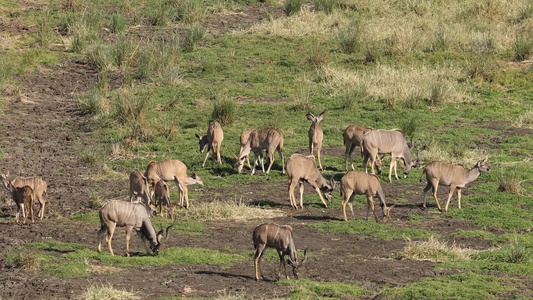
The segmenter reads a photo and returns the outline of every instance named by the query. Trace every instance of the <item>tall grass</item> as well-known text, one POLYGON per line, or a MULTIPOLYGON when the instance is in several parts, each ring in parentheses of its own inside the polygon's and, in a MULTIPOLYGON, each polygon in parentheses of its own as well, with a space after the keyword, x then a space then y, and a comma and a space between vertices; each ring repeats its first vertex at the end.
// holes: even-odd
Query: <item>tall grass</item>
POLYGON ((453 243, 450 245, 444 241, 440 241, 432 235, 428 240, 414 241, 408 240, 408 243, 401 252, 397 254, 397 258, 403 258, 418 260, 428 260, 436 262, 468 260, 479 251, 466 248, 462 248, 453 243))
POLYGON ((133 291, 129 292, 125 290, 116 289, 110 284, 91 284, 82 294, 78 296, 78 299, 83 300, 97 300, 101 299, 118 300, 130 300, 141 299, 141 297, 135 295, 133 291))
POLYGON ((283 216, 282 211, 270 209, 265 209, 258 207, 249 206, 241 201, 230 201, 224 202, 216 200, 212 202, 195 205, 187 210, 180 210, 175 213, 180 216, 201 220, 239 220, 264 219, 269 219, 283 216))

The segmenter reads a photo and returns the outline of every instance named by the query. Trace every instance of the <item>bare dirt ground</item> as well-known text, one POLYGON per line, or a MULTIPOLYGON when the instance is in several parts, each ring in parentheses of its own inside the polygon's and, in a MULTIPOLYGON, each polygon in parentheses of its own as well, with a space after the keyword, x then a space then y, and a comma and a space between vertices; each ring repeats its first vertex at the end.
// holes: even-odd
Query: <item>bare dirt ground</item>
MULTIPOLYGON (((17 227, 12 219, 0 221, 0 248, 3 253, 28 243, 50 240, 85 244, 95 248, 97 228, 82 222, 57 222, 61 218, 95 210, 88 207, 90 193, 95 192, 104 199, 115 197, 114 191, 128 190, 125 180, 105 180, 95 181, 87 178, 101 171, 95 167, 89 167, 80 160, 80 153, 86 149, 103 147, 98 140, 90 135, 90 117, 78 114, 72 93, 85 90, 96 82, 96 72, 80 59, 62 60, 60 66, 43 66, 18 78, 23 88, 23 101, 8 101, 0 118, 1 145, 7 156, 0 160, 1 169, 10 169, 12 174, 18 176, 43 176, 49 184, 45 217, 31 225, 17 227)), ((98 262, 87 262, 94 267, 95 273, 87 277, 61 279, 48 276, 43 271, 19 269, 4 261, 0 261, 0 297, 10 299, 70 299, 78 297, 88 286, 96 283, 109 284, 118 289, 133 291, 142 299, 153 299, 168 296, 211 297, 226 295, 243 295, 247 298, 271 298, 288 294, 288 286, 276 283, 278 262, 274 260, 265 260, 262 267, 267 280, 260 282, 253 281, 253 264, 251 260, 226 266, 204 264, 192 265, 133 267, 121 267, 122 272, 112 274, 98 273, 98 262)), ((285 181, 267 183, 267 184, 237 187, 244 200, 251 203, 264 202, 282 210, 286 216, 268 221, 293 226, 295 240, 299 249, 307 247, 313 255, 301 277, 319 281, 339 281, 375 291, 416 281, 423 277, 443 276, 435 271, 431 262, 390 259, 407 242, 401 239, 388 241, 347 234, 334 234, 319 231, 308 226, 312 222, 342 219, 342 211, 338 207, 325 209, 312 207, 297 211, 292 210, 288 204, 285 181)), ((164 247, 198 247, 216 250, 232 249, 240 253, 253 250, 251 235, 253 228, 265 220, 246 222, 206 222, 208 229, 196 236, 173 234, 164 247)), ((436 210, 421 211, 420 207, 423 184, 383 183, 387 199, 396 199, 400 194, 407 199, 394 209, 391 222, 396 227, 413 227, 409 222, 409 214, 432 215, 436 210), (419 191, 406 195, 401 194, 406 190, 419 191)), ((245 27, 263 17, 258 6, 252 10, 215 18, 216 24, 209 24, 219 33, 235 29, 233 24, 241 22, 245 27)), ((450 219, 422 221, 415 226, 445 235, 458 230, 476 229, 466 221, 450 219)), ((212 188, 206 187, 196 201, 208 201, 235 193, 235 188, 212 188)), ((0 217, 14 216, 16 207, 3 187, 0 193, 0 217)), ((460 239, 456 243, 473 248, 486 248, 490 246, 487 241, 475 239, 460 239)), ((117 230, 114 240, 115 253, 123 253, 125 246, 125 230, 117 230)), ((144 249, 137 238, 133 238, 131 246, 134 252, 144 249)), ((363 218, 365 211, 363 206, 357 206, 356 217, 363 218)), ((337 153, 342 157, 343 149, 326 149, 325 154, 337 153)), ((443 199, 448 189, 441 189, 439 196, 443 199)), ((306 195, 311 195, 312 189, 307 185, 306 195)), ((337 191, 335 202, 340 200, 337 191)))

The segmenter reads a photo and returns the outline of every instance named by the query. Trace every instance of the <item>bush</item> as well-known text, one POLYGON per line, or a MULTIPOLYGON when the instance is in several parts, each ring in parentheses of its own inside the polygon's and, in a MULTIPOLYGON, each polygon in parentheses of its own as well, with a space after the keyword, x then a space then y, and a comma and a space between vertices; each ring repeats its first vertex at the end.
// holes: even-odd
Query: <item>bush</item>
POLYGON ((192 52, 196 44, 200 41, 204 39, 206 31, 205 27, 204 27, 200 25, 195 25, 190 27, 187 31, 183 45, 183 50, 186 52, 192 52))
POLYGON ((357 23, 353 23, 343 28, 338 30, 336 36, 338 42, 342 52, 349 54, 358 52, 360 47, 360 29, 357 23))
POLYGON ((214 103, 212 115, 212 119, 219 122, 223 125, 232 125, 236 118, 237 105, 234 101, 226 98, 222 99, 217 99, 214 103))
POLYGON ((529 58, 533 53, 533 40, 530 36, 526 35, 527 36, 520 36, 515 39, 513 44, 514 56, 515 60, 517 61, 521 61, 529 59, 529 58))
POLYGON ((302 6, 302 0, 287 0, 285 4, 285 13, 288 17, 289 16, 300 13, 302 6))

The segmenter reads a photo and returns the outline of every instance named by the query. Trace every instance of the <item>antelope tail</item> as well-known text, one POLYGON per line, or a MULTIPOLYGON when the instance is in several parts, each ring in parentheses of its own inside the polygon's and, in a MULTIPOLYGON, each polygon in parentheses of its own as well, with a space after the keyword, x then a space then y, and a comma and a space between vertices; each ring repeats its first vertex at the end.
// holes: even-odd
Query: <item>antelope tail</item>
POLYGON ((423 178, 426 173, 426 169, 424 169, 422 175, 421 175, 419 183, 420 182, 424 181, 423 180, 423 178))

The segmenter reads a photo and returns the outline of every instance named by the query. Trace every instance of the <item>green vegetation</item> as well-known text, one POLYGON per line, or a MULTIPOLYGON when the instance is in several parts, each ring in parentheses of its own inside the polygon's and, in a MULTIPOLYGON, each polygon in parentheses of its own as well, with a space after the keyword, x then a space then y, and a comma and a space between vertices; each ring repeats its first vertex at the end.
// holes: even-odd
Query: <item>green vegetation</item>
POLYGON ((320 222, 310 224, 308 225, 322 231, 341 233, 359 234, 368 235, 372 237, 388 240, 394 239, 415 238, 427 238, 436 234, 428 230, 412 228, 395 228, 389 224, 376 223, 374 220, 349 220, 348 222, 342 221, 320 222))
POLYGON ((354 298, 360 297, 366 295, 372 294, 373 292, 361 288, 355 285, 351 285, 339 282, 318 282, 307 279, 295 280, 283 280, 278 282, 281 284, 288 284, 292 290, 286 298, 289 299, 306 299, 329 298, 343 297, 354 298))
POLYGON ((498 277, 478 274, 467 272, 442 277, 430 278, 426 278, 399 288, 391 289, 386 289, 381 293, 387 296, 400 299, 435 298, 486 299, 495 299, 500 298, 496 295, 516 289, 511 285, 512 281, 508 279, 503 279, 498 277))

